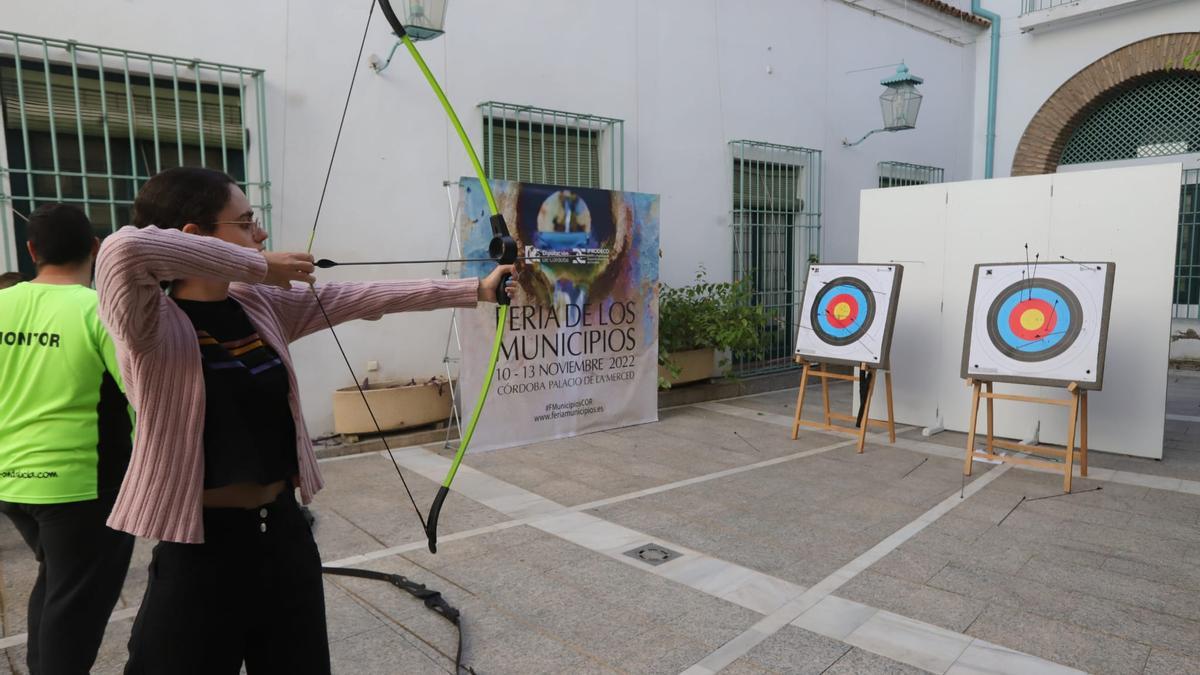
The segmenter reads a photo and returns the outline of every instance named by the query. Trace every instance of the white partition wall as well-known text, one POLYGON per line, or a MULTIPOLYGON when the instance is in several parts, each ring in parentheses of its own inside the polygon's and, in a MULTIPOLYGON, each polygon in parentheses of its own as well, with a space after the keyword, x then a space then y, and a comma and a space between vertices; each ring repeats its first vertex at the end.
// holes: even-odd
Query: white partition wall
POLYGON ((894 189, 904 194, 903 199, 867 199, 865 194, 889 190, 866 191, 861 201, 860 214, 860 260, 870 260, 868 251, 879 253, 881 262, 894 262, 904 266, 904 277, 898 301, 890 355, 894 382, 906 382, 907 395, 893 398, 896 420, 914 424, 929 424, 939 416, 937 394, 939 386, 938 370, 924 365, 942 353, 944 332, 943 316, 937 303, 912 302, 913 298, 940 297, 942 293, 944 261, 942 246, 945 238, 946 218, 946 185, 939 184, 894 189), (878 224, 878 229, 892 229, 905 235, 889 237, 887 246, 868 246, 871 242, 861 237, 870 231, 864 225, 869 222, 878 224))
MULTIPOLYGON (((894 393, 897 422, 927 426, 940 422, 949 430, 966 431, 971 394, 959 375, 973 267, 976 263, 1023 262, 1027 243, 1030 257, 1060 263, 1062 258, 1116 263, 1103 390, 1090 395, 1089 444, 1093 449, 1147 457, 1161 457, 1164 422, 1174 257, 1179 203, 1180 164, 1153 166, 863 191, 861 201, 859 260, 902 263, 906 267, 893 339, 894 393)), ((1061 409, 1002 401, 996 404, 996 433, 1025 440, 1037 432, 1044 443, 1064 443, 1067 418, 1061 409)), ((997 383, 998 392, 1052 394, 1047 388, 997 383)))

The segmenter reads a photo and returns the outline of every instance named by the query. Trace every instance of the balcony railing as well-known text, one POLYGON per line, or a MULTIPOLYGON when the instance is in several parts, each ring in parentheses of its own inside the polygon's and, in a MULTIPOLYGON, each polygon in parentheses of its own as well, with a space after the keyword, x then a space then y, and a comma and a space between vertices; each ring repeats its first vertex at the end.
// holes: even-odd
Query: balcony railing
POLYGON ((1048 9, 1062 5, 1075 4, 1079 4, 1085 0, 1023 0, 1022 15, 1043 10, 1048 9))

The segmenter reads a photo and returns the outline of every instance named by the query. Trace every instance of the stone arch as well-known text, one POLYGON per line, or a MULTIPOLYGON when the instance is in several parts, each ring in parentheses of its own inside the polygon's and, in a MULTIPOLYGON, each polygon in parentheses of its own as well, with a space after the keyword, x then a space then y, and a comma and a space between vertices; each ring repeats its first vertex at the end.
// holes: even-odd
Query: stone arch
POLYGON ((1081 70, 1060 86, 1043 104, 1026 127, 1015 153, 1011 173, 1017 176, 1056 172, 1064 149, 1073 132, 1096 110, 1114 96, 1151 78, 1174 72, 1194 72, 1200 70, 1200 31, 1157 35, 1119 48, 1081 70))

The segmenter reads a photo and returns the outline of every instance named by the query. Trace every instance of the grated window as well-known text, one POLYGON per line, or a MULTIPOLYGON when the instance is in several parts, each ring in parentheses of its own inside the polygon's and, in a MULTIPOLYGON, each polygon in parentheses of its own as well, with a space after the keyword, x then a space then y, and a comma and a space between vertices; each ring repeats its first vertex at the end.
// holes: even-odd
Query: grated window
POLYGON ((938 167, 898 162, 885 161, 878 163, 878 187, 882 188, 928 184, 944 182, 944 169, 938 167))
POLYGON ((1089 163, 1184 154, 1200 151, 1200 73, 1172 73, 1116 94, 1088 117, 1072 134, 1061 157, 1060 164, 1089 163))
POLYGON ((619 190, 623 189, 624 135, 623 120, 617 119, 491 101, 480 104, 483 120, 483 161, 489 178, 526 182, 619 190))

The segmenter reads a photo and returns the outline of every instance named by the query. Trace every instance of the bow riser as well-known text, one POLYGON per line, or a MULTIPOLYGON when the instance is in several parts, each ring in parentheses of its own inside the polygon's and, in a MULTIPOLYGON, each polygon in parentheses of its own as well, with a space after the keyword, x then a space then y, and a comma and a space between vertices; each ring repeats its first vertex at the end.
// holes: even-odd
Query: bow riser
MULTIPOLYGON (((514 264, 518 254, 517 246, 499 209, 486 174, 471 142, 448 98, 392 8, 389 0, 376 0, 391 28, 410 54, 441 104, 468 156, 480 183, 490 211, 490 221, 493 237, 489 245, 489 255, 501 265, 514 264)), ((467 427, 460 435, 460 443, 448 472, 430 508, 425 526, 430 553, 437 553, 437 526, 442 508, 449 493, 449 488, 466 453, 486 400, 499 357, 508 310, 509 300, 505 289, 512 275, 506 274, 501 277, 495 296, 500 308, 497 314, 497 327, 486 376, 467 427)))

